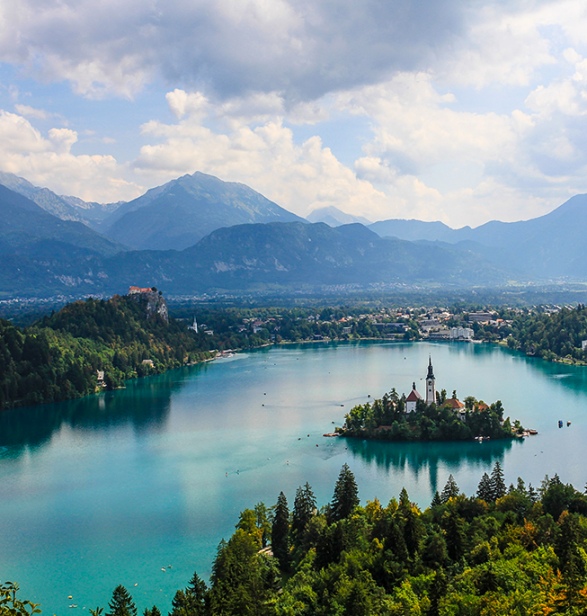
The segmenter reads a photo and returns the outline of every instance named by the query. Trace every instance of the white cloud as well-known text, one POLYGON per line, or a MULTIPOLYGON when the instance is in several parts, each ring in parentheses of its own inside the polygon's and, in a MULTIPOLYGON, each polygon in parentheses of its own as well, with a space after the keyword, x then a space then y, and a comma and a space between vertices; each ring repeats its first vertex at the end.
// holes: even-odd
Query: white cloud
MULTIPOLYGON (((476 6, 476 10, 468 9, 468 28, 466 33, 455 46, 452 54, 446 54, 436 67, 436 72, 445 82, 481 88, 494 84, 520 86, 527 86, 540 68, 553 65, 556 61, 552 54, 549 39, 539 30, 543 26, 559 22, 549 20, 543 11, 545 3, 536 2, 524 3, 512 3, 494 2, 476 6)), ((546 12, 551 18, 556 16, 546 12)))
MULTIPOLYGON (((387 212, 388 200, 368 182, 357 179, 353 171, 341 164, 328 148, 324 147, 318 136, 311 137, 299 145, 295 143, 292 130, 284 126, 279 115, 255 126, 248 125, 248 119, 239 119, 239 114, 250 115, 250 99, 226 104, 224 109, 238 114, 225 121, 224 131, 215 131, 202 125, 201 106, 197 106, 193 115, 183 115, 176 124, 148 123, 143 126, 143 134, 148 139, 154 139, 161 142, 143 146, 135 166, 136 171, 143 176, 161 182, 198 170, 216 175, 222 179, 243 182, 290 210, 303 216, 317 207, 336 205, 358 213, 387 212)), ((266 115, 272 107, 279 108, 278 98, 269 97, 261 106, 252 105, 264 112, 255 118, 266 115)), ((174 102, 178 100, 190 100, 190 96, 175 92, 172 98, 174 102)))
POLYGON ((124 169, 120 167, 112 156, 72 155, 71 148, 77 140, 77 132, 64 128, 54 128, 49 130, 46 137, 31 125, 27 119, 12 113, 0 110, 0 158, 2 162, 2 170, 24 177, 36 185, 49 188, 59 194, 72 194, 86 200, 115 201, 124 198, 130 199, 139 195, 142 191, 140 187, 124 179, 124 169))
POLYGON ((42 120, 49 118, 51 114, 41 109, 36 109, 36 108, 21 104, 15 104, 15 109, 18 114, 22 116, 42 120))

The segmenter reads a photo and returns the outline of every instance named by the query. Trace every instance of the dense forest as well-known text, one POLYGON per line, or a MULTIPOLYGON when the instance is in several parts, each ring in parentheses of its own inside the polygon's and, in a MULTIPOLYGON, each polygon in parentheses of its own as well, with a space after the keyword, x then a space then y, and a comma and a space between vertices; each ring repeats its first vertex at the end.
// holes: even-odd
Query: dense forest
MULTIPOLYGON (((345 463, 336 482, 331 502, 319 509, 310 484, 298 487, 290 510, 286 496, 281 491, 273 508, 261 503, 241 513, 233 537, 219 544, 209 584, 195 572, 187 587, 176 592, 170 616, 262 615, 295 616, 367 615, 464 616, 563 614, 577 616, 587 613, 587 497, 555 476, 545 478, 537 490, 519 478, 515 485, 505 486, 503 470, 497 461, 490 475, 485 472, 474 496, 464 496, 451 474, 441 493, 436 492, 430 506, 423 511, 411 501, 405 488, 385 506, 376 499, 361 506, 356 479, 345 463)), ((39 608, 17 598, 14 585, 6 584, 0 588, 0 614, 24 615, 39 608)), ((104 616, 137 616, 137 607, 124 586, 116 587, 104 616)), ((160 616, 160 610, 155 606, 144 611, 144 616, 160 616)), ((90 613, 99 616, 104 608, 97 608, 90 613)))
POLYGON ((456 400, 456 390, 451 398, 447 398, 446 391, 437 392, 437 403, 428 405, 424 400, 418 400, 415 411, 406 413, 406 396, 400 396, 394 389, 380 399, 376 399, 371 403, 356 405, 345 416, 344 426, 338 433, 343 436, 398 441, 432 441, 441 440, 448 441, 469 440, 476 437, 499 439, 504 438, 513 438, 525 431, 517 420, 512 426, 510 419, 503 417, 504 411, 501 401, 497 401, 489 405, 470 396, 464 399, 464 407, 457 413, 451 403, 456 400))
POLYGON ((534 311, 518 315, 513 321, 510 335, 507 339, 508 346, 550 361, 561 360, 573 363, 587 363, 587 349, 582 350, 582 342, 587 340, 587 309, 585 305, 580 304, 575 308, 563 308, 555 312, 534 311))
MULTIPOLYGON (((93 393, 103 387, 112 389, 121 386, 126 379, 163 372, 168 369, 209 358, 213 342, 204 334, 197 334, 187 329, 185 324, 168 318, 165 310, 150 310, 153 301, 144 295, 115 296, 109 300, 90 299, 69 304, 57 313, 43 318, 31 327, 20 329, 5 321, 0 321, 0 408, 61 400, 93 393)), ((154 292, 155 300, 154 305, 164 307, 164 300, 154 292)))

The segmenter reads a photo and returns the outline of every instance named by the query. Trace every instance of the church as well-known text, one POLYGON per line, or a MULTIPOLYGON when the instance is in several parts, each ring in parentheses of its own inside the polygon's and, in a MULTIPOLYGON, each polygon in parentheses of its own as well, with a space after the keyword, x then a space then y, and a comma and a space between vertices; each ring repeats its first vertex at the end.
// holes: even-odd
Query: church
MULTIPOLYGON (((428 370, 426 378, 426 393, 425 402, 429 405, 436 402, 435 380, 431 358, 429 355, 429 361, 428 370)), ((422 399, 421 394, 417 391, 415 382, 414 382, 410 393, 406 399, 406 412, 410 413, 415 411, 418 400, 422 399)))

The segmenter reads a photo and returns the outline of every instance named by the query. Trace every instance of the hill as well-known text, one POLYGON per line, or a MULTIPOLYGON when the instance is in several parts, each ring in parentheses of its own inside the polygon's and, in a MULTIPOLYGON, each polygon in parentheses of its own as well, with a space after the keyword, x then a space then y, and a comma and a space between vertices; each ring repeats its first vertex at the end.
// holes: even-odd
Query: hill
POLYGON ((324 223, 308 224, 243 185, 224 182, 197 172, 152 190, 139 199, 121 206, 111 217, 112 231, 122 242, 134 241, 149 248, 128 251, 120 244, 106 238, 81 223, 59 219, 21 195, 0 185, 0 251, 5 267, 0 270, 0 294, 8 296, 30 296, 73 295, 120 292, 133 283, 145 286, 155 285, 173 294, 213 292, 253 292, 273 290, 283 293, 322 292, 324 287, 349 286, 355 289, 397 286, 455 287, 506 286, 511 280, 526 284, 587 280, 587 244, 582 240, 587 223, 587 195, 577 195, 551 213, 532 220, 513 223, 491 222, 476 228, 451 229, 444 224, 415 221, 382 221, 366 227, 358 223, 330 227, 324 223), (255 223, 235 224, 240 218, 263 220, 255 223), (204 227, 221 225, 201 238, 204 227), (290 222, 274 221, 278 218, 295 219, 290 222))
POLYGON ((81 223, 72 221, 62 220, 50 214, 28 199, 0 184, 0 249, 5 253, 9 251, 18 254, 25 254, 29 257, 39 252, 44 255, 51 249, 51 245, 68 245, 89 253, 110 256, 122 250, 121 246, 105 238, 81 223))
POLYGON ((367 226, 373 231, 382 237, 394 237, 410 241, 423 240, 455 243, 459 241, 458 232, 439 221, 432 222, 428 222, 412 219, 391 219, 373 223, 367 226))
POLYGON ((323 223, 271 223, 240 225, 216 230, 192 247, 180 252, 130 252, 111 259, 109 271, 116 268, 118 279, 131 276, 141 284, 154 284, 173 293, 219 292, 226 290, 248 292, 272 288, 292 292, 303 286, 307 289, 319 290, 323 285, 352 285, 359 287, 372 285, 441 283, 461 286, 475 283, 482 275, 484 280, 502 281, 506 275, 473 253, 447 245, 428 243, 414 243, 390 239, 382 239, 362 225, 356 224, 332 228, 323 223))
POLYGON ((179 250, 189 247, 216 229, 239 224, 302 221, 299 217, 284 209, 243 184, 222 181, 216 177, 197 172, 192 175, 185 175, 164 185, 150 190, 142 196, 121 206, 104 223, 102 228, 107 237, 136 249, 161 250, 179 250))
POLYGON ((213 343, 208 336, 189 331, 184 324, 168 318, 166 302, 156 291, 115 297, 108 300, 91 299, 70 304, 57 313, 43 319, 31 327, 22 330, 0 319, 0 408, 55 401, 87 395, 103 388, 116 388, 126 379, 157 373, 195 361, 210 357, 209 349, 213 343))

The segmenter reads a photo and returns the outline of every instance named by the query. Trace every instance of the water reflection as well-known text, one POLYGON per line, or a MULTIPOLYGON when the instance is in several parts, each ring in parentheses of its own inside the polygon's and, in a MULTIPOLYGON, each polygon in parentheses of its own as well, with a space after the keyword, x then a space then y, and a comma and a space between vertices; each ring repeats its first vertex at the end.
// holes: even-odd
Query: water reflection
POLYGON ((473 470, 478 467, 480 479, 483 472, 497 461, 503 465, 504 454, 516 446, 520 446, 521 441, 504 439, 479 443, 475 442, 401 443, 355 439, 347 439, 348 451, 369 463, 373 463, 389 472, 402 473, 410 471, 416 478, 423 473, 428 476, 432 493, 443 488, 446 469, 455 474, 465 466, 473 470), (439 469, 442 480, 442 485, 439 485, 439 469))
POLYGON ((198 367, 192 367, 168 372, 159 376, 128 382, 126 389, 113 392, 106 392, 60 403, 13 409, 0 413, 0 447, 11 447, 11 454, 20 453, 25 446, 38 447, 49 442, 53 434, 66 426, 78 431, 88 431, 114 429, 130 426, 138 433, 163 430, 169 415, 173 393, 181 388, 186 380, 198 367))

